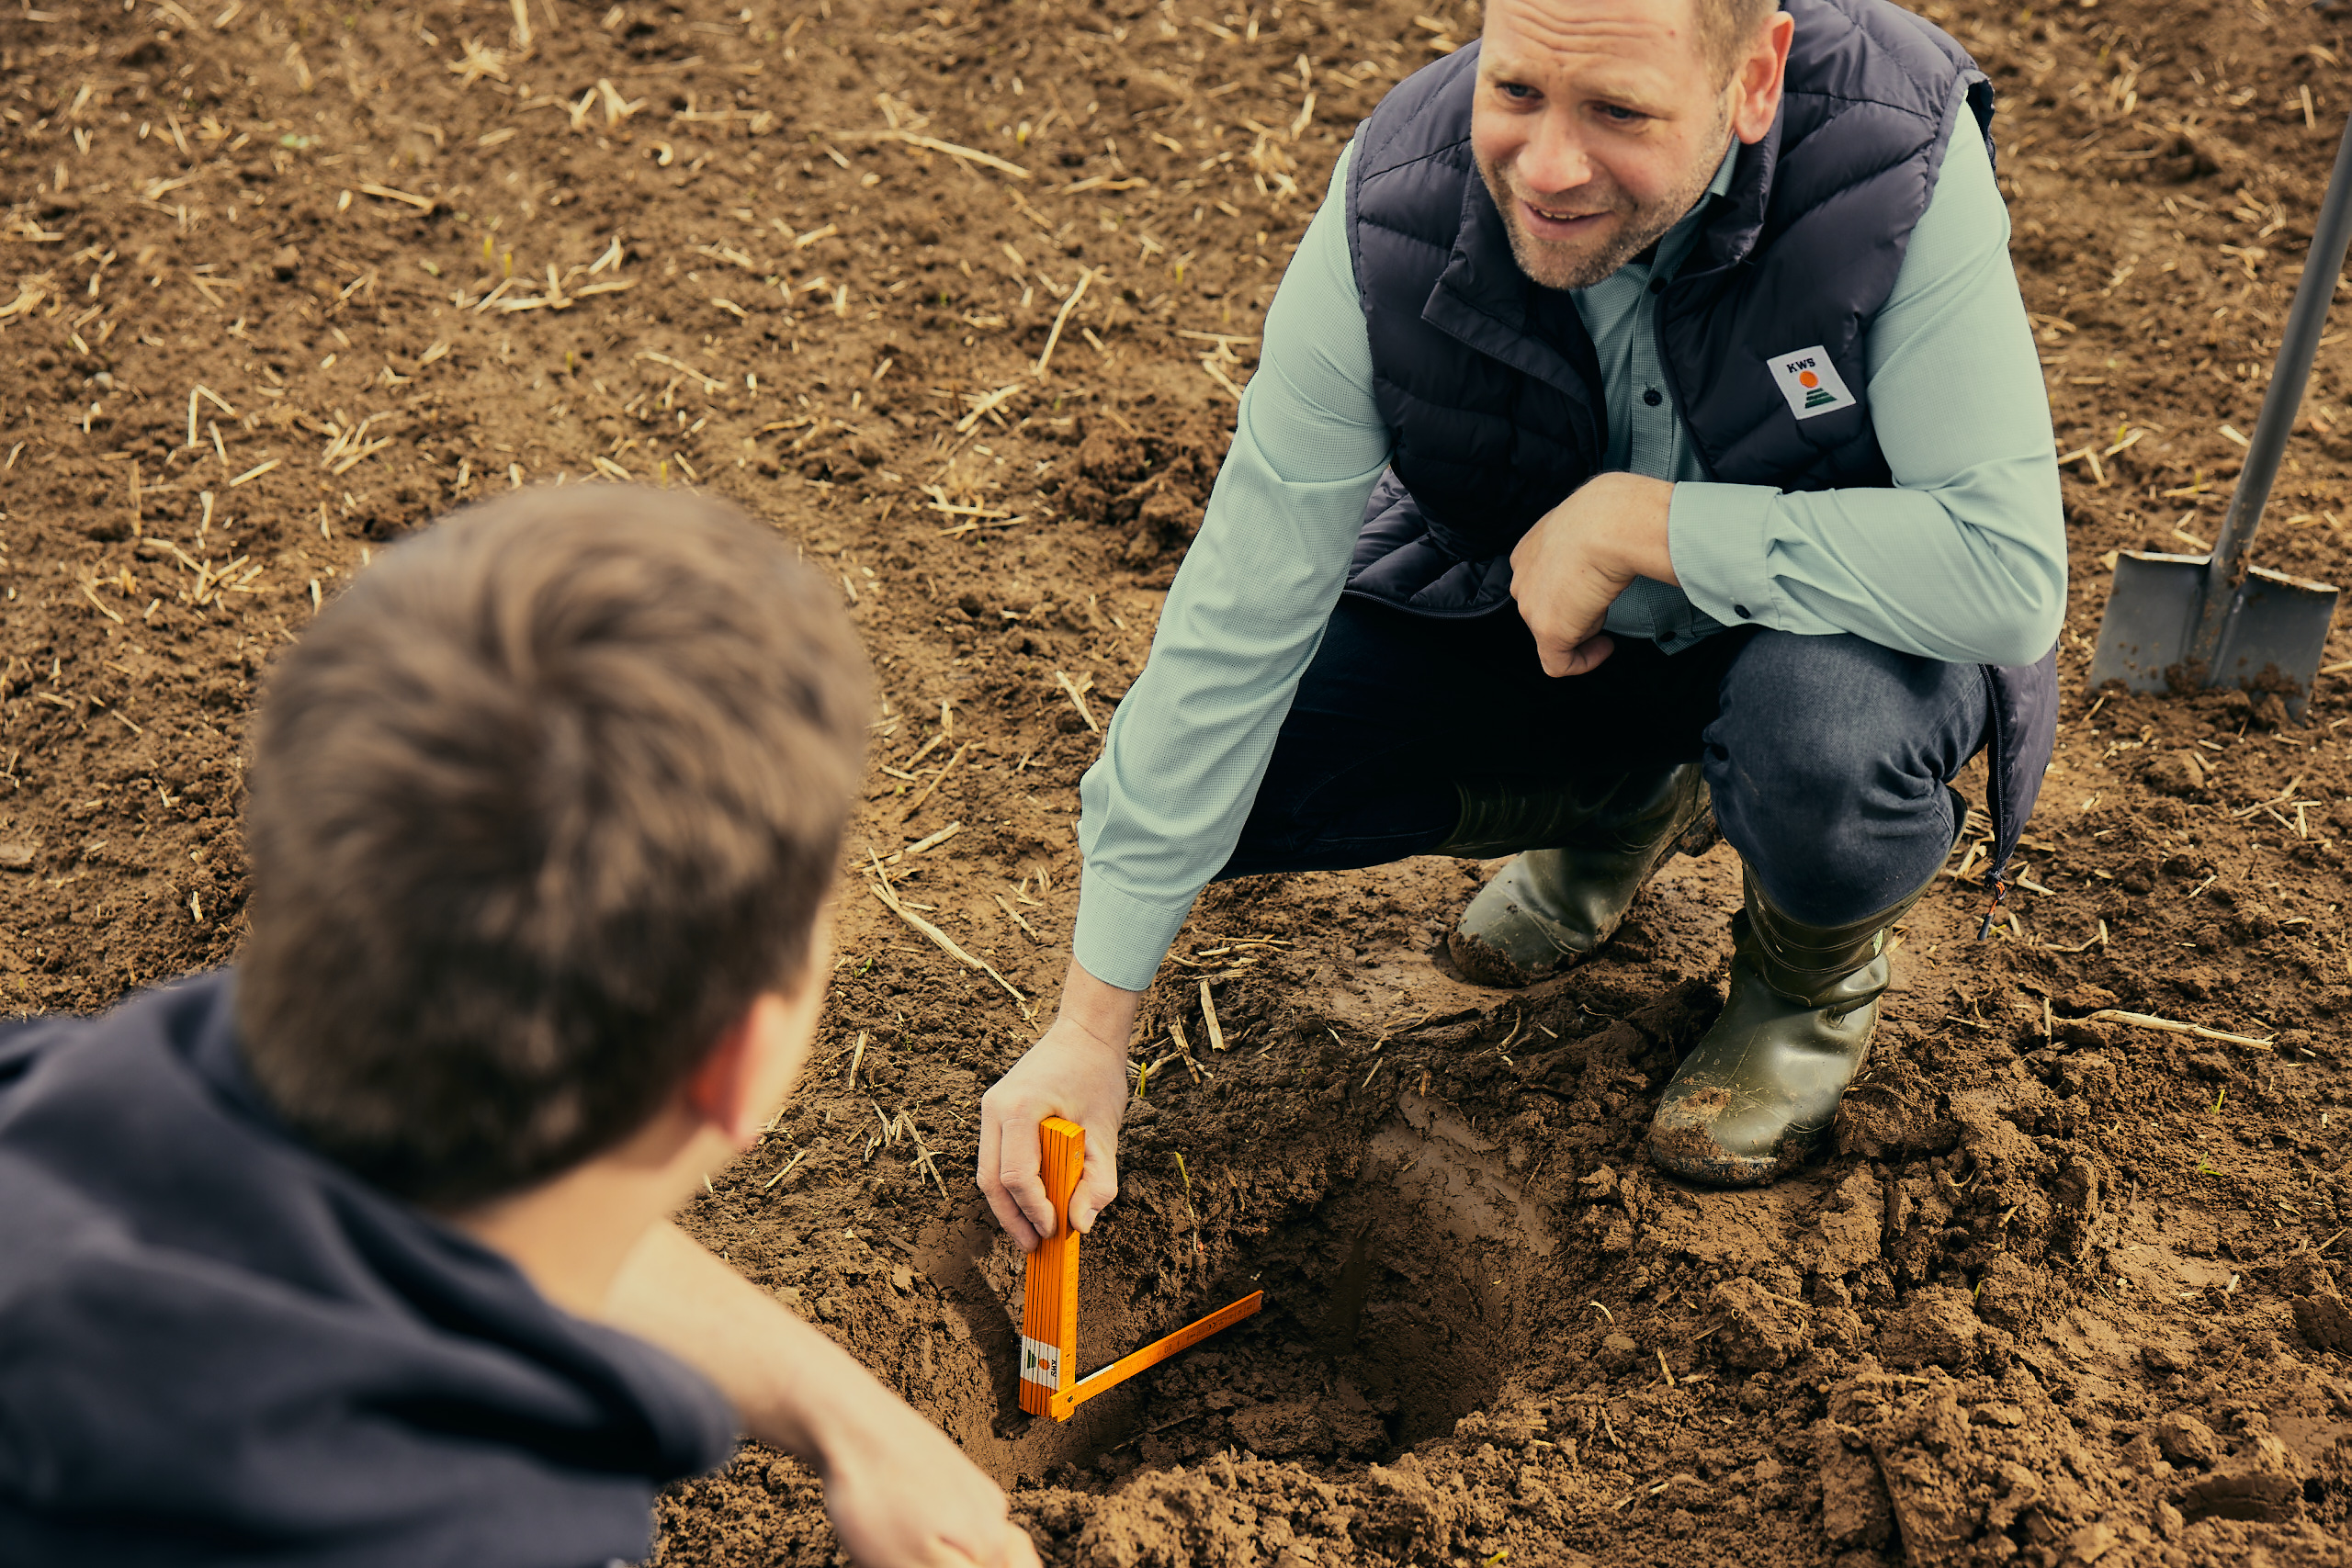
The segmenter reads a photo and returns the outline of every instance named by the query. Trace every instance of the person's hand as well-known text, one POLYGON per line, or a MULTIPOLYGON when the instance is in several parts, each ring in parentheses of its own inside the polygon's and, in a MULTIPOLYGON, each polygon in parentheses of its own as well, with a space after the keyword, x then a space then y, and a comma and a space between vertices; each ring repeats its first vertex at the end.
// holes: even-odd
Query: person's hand
POLYGON ((1613 640, 1600 630, 1611 604, 1636 575, 1672 583, 1675 580, 1666 541, 1671 483, 1616 471, 1597 476, 1537 521, 1511 552, 1512 595, 1535 640, 1544 671, 1554 678, 1582 674, 1599 666, 1613 652, 1613 640))
POLYGON ((727 1398, 750 1437, 808 1463, 823 1482, 825 1503, 843 1545, 861 1568, 1037 1568, 1038 1559, 1026 1534, 1010 1520, 1003 1493, 941 1430, 910 1407, 843 1349, 669 1223, 650 1226, 623 1261, 598 1317, 667 1350, 707 1376, 727 1398))
POLYGON ((1055 1232, 1053 1209, 1040 1174, 1040 1122, 1056 1114, 1080 1125, 1087 1134, 1083 1172, 1069 1203, 1070 1224, 1082 1234, 1117 1194, 1116 1136, 1127 1098, 1126 1043, 1142 994, 1108 986, 1072 962, 1056 1022, 983 1098, 977 1179, 999 1223, 1025 1254, 1055 1232))
POLYGON ((1039 1559, 1027 1534, 1008 1517, 1005 1495, 944 1432, 887 1392, 876 1390, 876 1396, 859 1401, 848 1419, 831 1421, 816 1467, 822 1482, 825 1506, 846 1554, 862 1568, 1038 1568, 1039 1559))

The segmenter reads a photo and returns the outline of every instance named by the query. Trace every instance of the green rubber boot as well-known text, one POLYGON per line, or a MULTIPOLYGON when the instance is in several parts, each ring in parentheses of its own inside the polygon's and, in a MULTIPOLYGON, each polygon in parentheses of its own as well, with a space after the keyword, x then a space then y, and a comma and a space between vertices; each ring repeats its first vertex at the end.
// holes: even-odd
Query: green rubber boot
POLYGON ((1475 857, 1522 850, 1472 901, 1448 939, 1449 951, 1463 974, 1476 984, 1520 987, 1592 953, 1614 933, 1641 886, 1679 846, 1701 853, 1712 839, 1708 792, 1697 762, 1578 781, 1549 795, 1509 795, 1464 788, 1464 820, 1442 852, 1475 857))
POLYGON ((1849 925, 1825 928, 1807 925, 1778 909, 1749 870, 1745 873, 1745 908, 1732 919, 1735 945, 1727 1002, 1717 1021, 1683 1061, 1665 1090, 1649 1132, 1651 1161, 1668 1172, 1695 1180, 1729 1185, 1760 1185, 1799 1167, 1830 1126, 1843 1092, 1865 1062, 1892 971, 1885 949, 1891 929, 1934 884, 1934 875, 1897 904, 1849 925))

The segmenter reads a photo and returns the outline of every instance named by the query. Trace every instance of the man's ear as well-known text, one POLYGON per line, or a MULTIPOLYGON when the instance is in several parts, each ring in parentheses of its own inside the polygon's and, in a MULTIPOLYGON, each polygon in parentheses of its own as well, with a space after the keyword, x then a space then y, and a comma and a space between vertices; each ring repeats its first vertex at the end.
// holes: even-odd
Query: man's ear
POLYGON ((754 1080, 763 1076, 758 1069, 762 1010, 775 999, 763 993, 721 1035, 684 1085, 686 1104, 698 1119, 720 1132, 731 1145, 742 1146, 763 1123, 763 1114, 753 1106, 754 1080))
POLYGON ((737 1021, 724 1032, 684 1086, 685 1105, 700 1120, 723 1134, 736 1148, 746 1147, 754 1142, 791 1086, 808 1049, 813 1010, 798 1005, 799 998, 764 991, 755 997, 737 1021))
POLYGON ((1784 81, 1785 67, 1793 35, 1794 20, 1787 12, 1776 12, 1769 18, 1757 36, 1747 54, 1733 73, 1733 129, 1740 142, 1753 145, 1768 132, 1779 110, 1784 81))
POLYGON ((704 1123, 718 1131, 739 1150, 753 1143, 789 1093, 809 1056, 830 972, 831 948, 829 920, 820 919, 811 935, 809 953, 799 980, 788 992, 766 991, 757 994, 736 1021, 724 1032, 684 1085, 685 1106, 704 1123))

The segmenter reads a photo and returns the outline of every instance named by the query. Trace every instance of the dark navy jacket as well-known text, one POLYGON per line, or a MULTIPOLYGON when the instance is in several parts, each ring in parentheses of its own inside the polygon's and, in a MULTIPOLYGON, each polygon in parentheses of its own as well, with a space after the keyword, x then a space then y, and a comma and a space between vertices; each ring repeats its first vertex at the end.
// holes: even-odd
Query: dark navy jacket
POLYGON ((0 1564, 266 1564, 593 1568, 647 1553, 657 1485, 724 1461, 734 1443, 732 1414, 705 1380, 651 1346, 559 1312, 501 1257, 314 1155, 285 1132, 247 1085, 232 1022, 232 978, 220 973, 136 997, 103 1018, 43 1020, 0 1033, 0 1564))
MULTIPOLYGON (((1864 349, 1869 326, 1893 289, 1911 232, 1932 196, 1943 150, 1964 107, 1989 138, 1992 87, 1952 39, 1887 0, 1782 0, 1796 20, 1781 107, 1765 137, 1737 150, 1731 186, 1658 301, 1658 347, 1677 407, 1713 479, 1802 491, 1892 484, 1870 420, 1864 349), (1770 377, 1767 362, 1792 346, 1823 345, 1857 402, 1800 423, 1770 377)), ((1428 616, 1484 615, 1508 603, 1510 549, 1532 525, 1600 469, 1608 442, 1601 371, 1570 294, 1535 286, 1513 261, 1505 224, 1477 171, 1470 140, 1477 50, 1474 45, 1418 72, 1391 92, 1358 132, 1346 195, 1351 250, 1373 350, 1374 398, 1392 435, 1391 472, 1374 491, 1350 570, 1349 592, 1428 616)), ((2055 739, 2054 649, 2034 666, 1989 667, 1995 872, 2004 866, 2031 809, 2055 739)))

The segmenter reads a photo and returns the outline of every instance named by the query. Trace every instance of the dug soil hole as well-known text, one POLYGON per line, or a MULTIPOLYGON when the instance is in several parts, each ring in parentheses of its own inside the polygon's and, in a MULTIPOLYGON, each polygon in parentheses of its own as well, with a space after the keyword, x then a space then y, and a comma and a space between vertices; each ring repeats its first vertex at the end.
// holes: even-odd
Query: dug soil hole
POLYGON ((1302 1168, 1275 1150, 1179 1181, 1171 1203, 1124 1202, 1108 1213, 1083 1245, 1078 1366, 1091 1371, 1254 1290, 1267 1292, 1261 1313, 1165 1365, 1086 1404, 1065 1424, 1020 1415, 1014 1383, 1021 1261, 976 1214, 937 1229, 921 1250, 922 1262, 967 1334, 933 1386, 933 1409, 1001 1481, 1088 1485, 1225 1450, 1326 1464, 1387 1460, 1485 1407, 1522 1371, 1544 1315, 1577 1284, 1552 1271, 1559 1245, 1510 1153, 1445 1108, 1408 1091, 1351 1161, 1302 1168), (1242 1209, 1259 1217, 1248 1229, 1204 1224, 1202 1207, 1242 1209))

